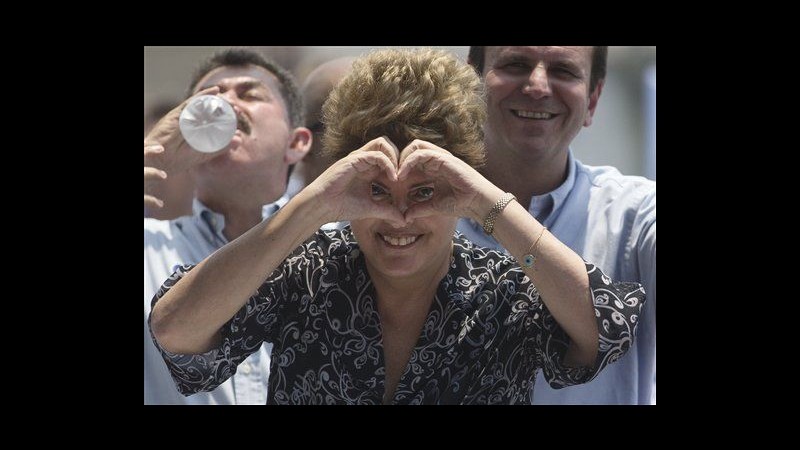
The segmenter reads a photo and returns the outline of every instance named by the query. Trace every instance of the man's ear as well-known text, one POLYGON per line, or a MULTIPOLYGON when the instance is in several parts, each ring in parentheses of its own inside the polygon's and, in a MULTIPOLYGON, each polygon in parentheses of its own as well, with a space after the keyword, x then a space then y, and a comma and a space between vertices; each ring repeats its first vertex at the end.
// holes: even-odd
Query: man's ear
POLYGON ((587 127, 590 126, 592 122, 592 118, 598 104, 599 100, 604 84, 604 79, 600 79, 597 84, 594 90, 591 94, 589 98, 588 113, 584 121, 583 127, 587 127))
POLYGON ((285 157, 285 162, 290 165, 299 162, 307 154, 311 147, 312 143, 312 133, 307 127, 298 127, 293 130, 289 147, 286 152, 285 157))

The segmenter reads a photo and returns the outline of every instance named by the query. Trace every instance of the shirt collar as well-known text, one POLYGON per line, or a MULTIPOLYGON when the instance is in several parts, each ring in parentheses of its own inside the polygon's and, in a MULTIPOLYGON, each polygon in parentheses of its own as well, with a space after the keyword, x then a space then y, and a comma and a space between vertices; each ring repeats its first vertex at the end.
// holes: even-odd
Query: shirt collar
POLYGON ((567 177, 563 183, 553 191, 544 194, 533 196, 528 207, 529 213, 543 223, 556 211, 559 209, 566 199, 574 185, 576 172, 575 161, 573 157, 571 148, 568 153, 567 173, 567 177))
POLYGON ((210 232, 213 236, 205 236, 211 241, 215 241, 214 237, 223 241, 223 242, 227 242, 222 232, 225 227, 225 217, 221 214, 213 211, 196 198, 193 201, 193 219, 199 229, 210 232))
POLYGON ((266 219, 272 215, 276 212, 287 203, 292 198, 286 193, 275 202, 264 205, 262 209, 262 218, 266 219))
MULTIPOLYGON (((223 231, 225 227, 225 219, 224 215, 213 211, 196 198, 193 201, 193 219, 199 229, 208 231, 213 236, 206 236, 209 241, 213 241, 220 238, 224 244, 228 241, 224 236, 223 231)), ((262 218, 265 219, 274 214, 277 210, 288 202, 288 197, 284 196, 275 202, 264 205, 262 209, 262 218)))
POLYGON ((568 150, 568 162, 567 167, 568 171, 566 180, 557 188, 549 194, 553 200, 553 211, 557 211, 565 201, 574 186, 576 177, 577 168, 575 160, 571 149, 568 150))

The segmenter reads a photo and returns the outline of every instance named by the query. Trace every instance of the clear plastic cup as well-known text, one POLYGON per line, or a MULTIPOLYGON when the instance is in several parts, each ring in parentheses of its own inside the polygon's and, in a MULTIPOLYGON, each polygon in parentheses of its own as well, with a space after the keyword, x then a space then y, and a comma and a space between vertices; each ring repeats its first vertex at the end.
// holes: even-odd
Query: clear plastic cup
POLYGON ((179 126, 182 134, 187 143, 195 150, 206 153, 212 153, 223 149, 229 144, 235 133, 237 126, 236 115, 231 105, 221 97, 212 95, 203 95, 192 99, 183 110, 179 118, 179 126))

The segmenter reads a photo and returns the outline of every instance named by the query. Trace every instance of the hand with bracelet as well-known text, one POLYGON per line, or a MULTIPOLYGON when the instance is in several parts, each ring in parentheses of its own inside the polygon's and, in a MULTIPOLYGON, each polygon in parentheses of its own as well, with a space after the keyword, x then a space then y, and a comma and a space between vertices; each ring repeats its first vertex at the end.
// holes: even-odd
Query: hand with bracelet
MULTIPOLYGON (((493 235, 496 224, 506 208, 512 203, 518 204, 513 194, 504 192, 484 177, 467 163, 432 143, 420 140, 416 140, 404 149, 400 156, 398 176, 402 180, 416 167, 435 180, 435 195, 430 201, 412 206, 405 215, 407 221, 430 215, 442 214, 470 218, 481 224, 488 235, 493 235)), ((518 239, 530 238, 531 243, 525 252, 510 250, 515 255, 523 255, 518 260, 524 268, 532 268, 537 256, 536 251, 547 228, 531 217, 530 226, 518 239)), ((565 247, 558 250, 569 256, 572 251, 565 247)), ((518 217, 518 221, 526 222, 518 217)))
POLYGON ((484 158, 481 129, 485 110, 476 73, 452 56, 437 50, 379 50, 359 59, 332 92, 323 109, 324 147, 335 163, 287 203, 275 216, 226 246, 195 267, 179 269, 158 294, 152 315, 152 331, 179 389, 185 394, 215 386, 261 341, 273 343, 274 370, 270 375, 268 403, 458 403, 530 403, 529 392, 538 370, 543 370, 553 385, 563 386, 586 382, 625 351, 633 336, 635 315, 644 299, 638 284, 613 283, 552 236, 516 202, 474 169, 484 158), (455 233, 458 217, 469 217, 485 224, 514 257, 473 244, 455 233), (319 230, 321 224, 346 219, 351 223, 339 230, 319 230), (525 268, 518 264, 530 251, 536 252, 537 263, 525 268))
POLYGON ((428 142, 416 140, 404 149, 400 156, 398 177, 400 181, 416 167, 434 180, 435 193, 430 201, 413 205, 405 212, 406 221, 439 214, 470 218, 484 225, 486 232, 494 236, 517 260, 536 285, 549 309, 573 340, 567 360, 587 364, 591 363, 597 351, 597 327, 589 289, 589 279, 582 259, 568 247, 560 242, 552 235, 518 203, 512 194, 505 193, 469 165, 446 150, 428 142))

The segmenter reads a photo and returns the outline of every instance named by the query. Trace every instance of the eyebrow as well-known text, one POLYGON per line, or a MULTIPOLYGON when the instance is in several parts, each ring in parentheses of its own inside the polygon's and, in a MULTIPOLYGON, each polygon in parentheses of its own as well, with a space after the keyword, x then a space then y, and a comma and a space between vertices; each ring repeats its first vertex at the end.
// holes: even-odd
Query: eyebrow
POLYGON ((241 84, 237 84, 236 89, 238 89, 247 90, 255 88, 263 88, 267 89, 268 88, 263 82, 255 80, 250 80, 242 82, 241 84))
MULTIPOLYGON (((234 87, 235 90, 249 90, 255 88, 261 88, 268 89, 267 85, 261 81, 257 80, 248 80, 240 83, 237 83, 234 87)), ((215 86, 219 86, 219 83, 213 83, 215 84, 204 85, 196 90, 199 91, 215 86)))
POLYGON ((530 56, 524 53, 516 51, 507 51, 497 55, 495 59, 498 60, 513 60, 526 61, 531 59, 530 56))
MULTIPOLYGON (((430 187, 433 185, 435 185, 435 181, 432 179, 427 181, 416 184, 409 187, 409 191, 423 187, 430 187)), ((372 183, 380 186, 386 189, 388 188, 380 182, 376 180, 373 180, 372 183)))
MULTIPOLYGON (((512 51, 508 51, 498 55, 495 61, 510 62, 527 62, 535 59, 524 52, 512 51)), ((564 57, 550 58, 545 57, 544 60, 548 62, 548 65, 562 65, 576 70, 580 68, 579 62, 574 61, 569 55, 564 57)), ((541 58, 536 60, 540 60, 541 58)))
POLYGON ((426 181, 410 186, 409 190, 417 189, 423 187, 430 187, 435 184, 435 182, 432 178, 431 180, 426 181))

